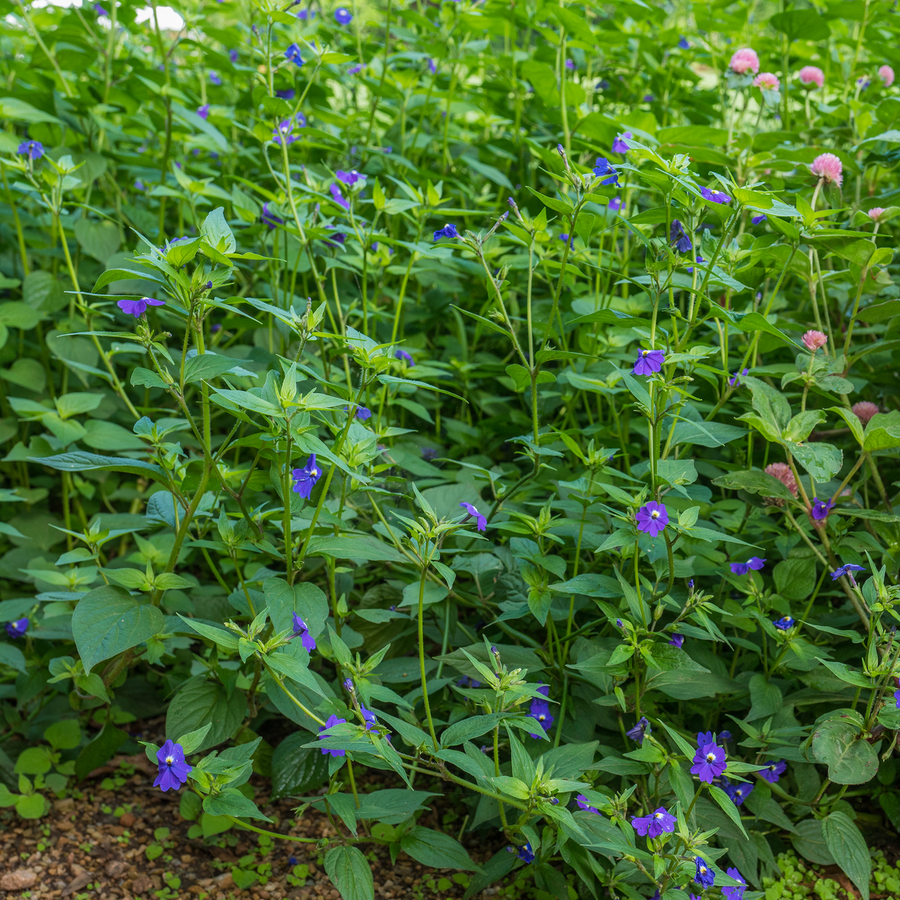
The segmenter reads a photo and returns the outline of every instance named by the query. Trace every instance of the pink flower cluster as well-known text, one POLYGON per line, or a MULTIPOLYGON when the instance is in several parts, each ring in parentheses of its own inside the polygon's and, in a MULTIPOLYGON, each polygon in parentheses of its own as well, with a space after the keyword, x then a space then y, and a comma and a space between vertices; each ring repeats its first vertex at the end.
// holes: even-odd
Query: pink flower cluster
POLYGON ((824 86, 824 73, 819 67, 813 66, 804 66, 799 73, 800 82, 808 87, 814 85, 820 89, 824 86))
POLYGON ((842 184, 842 165, 841 161, 835 154, 829 153, 823 153, 816 157, 810 167, 811 173, 827 182, 834 183, 839 186, 842 184))
POLYGON ((884 64, 878 70, 878 74, 886 87, 890 87, 893 83, 895 79, 894 71, 891 66, 884 64))
POLYGON ((755 75, 759 72, 760 62, 757 53, 753 50, 749 48, 743 48, 736 51, 731 58, 729 66, 731 70, 737 74, 744 74, 749 71, 755 75))
POLYGON ((871 218, 873 222, 878 222, 885 211, 885 208, 877 207, 869 209, 867 214, 871 218))
POLYGON ((803 336, 802 340, 805 347, 809 350, 813 352, 825 346, 827 342, 827 336, 822 332, 815 330, 808 330, 803 336))
POLYGON ((780 82, 777 76, 772 73, 761 73, 753 80, 753 86, 758 87, 764 90, 778 90, 780 87, 780 82))

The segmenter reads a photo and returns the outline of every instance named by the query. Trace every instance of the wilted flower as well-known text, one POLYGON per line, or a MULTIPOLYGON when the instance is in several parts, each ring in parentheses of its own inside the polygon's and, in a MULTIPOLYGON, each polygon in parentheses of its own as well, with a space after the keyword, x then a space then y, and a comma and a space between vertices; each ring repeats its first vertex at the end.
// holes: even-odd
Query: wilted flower
POLYGON ((148 306, 161 306, 165 305, 165 301, 148 297, 144 297, 139 299, 123 299, 118 301, 117 304, 122 311, 137 318, 143 315, 148 306))
POLYGON ((892 67, 885 64, 878 69, 878 74, 886 87, 890 87, 893 83, 895 79, 894 71, 892 67))
POLYGON ((612 152, 624 155, 630 149, 625 140, 630 139, 634 136, 629 130, 623 133, 616 136, 612 144, 612 152))
POLYGON ((795 620, 790 616, 784 616, 779 619, 774 621, 773 623, 778 630, 787 631, 794 627, 796 624, 795 620))
POLYGON ((816 157, 810 167, 811 173, 824 181, 841 186, 842 182, 842 165, 841 161, 835 154, 829 153, 823 153, 816 157))
POLYGON ((710 742, 698 747, 693 759, 694 764, 691 768, 691 773, 697 775, 702 782, 712 783, 713 779, 721 776, 727 768, 726 755, 725 750, 714 743, 710 742))
POLYGON ((762 222, 767 220, 767 216, 764 214, 758 214, 758 215, 751 217, 751 224, 756 225, 762 222))
POLYGON ((307 626, 303 619, 295 612, 293 615, 293 636, 301 638, 302 645, 309 653, 316 649, 316 644, 315 640, 310 634, 307 626))
POLYGON ((469 515, 476 519, 476 527, 479 532, 486 532, 486 517, 479 512, 475 506, 467 502, 461 502, 459 505, 465 509, 469 515))
POLYGON ((29 618, 22 618, 5 624, 5 629, 10 638, 14 640, 23 637, 26 633, 29 626, 29 618))
POLYGON ((645 817, 633 817, 631 824, 640 836, 648 836, 652 838, 658 838, 662 833, 673 833, 677 821, 676 817, 667 812, 665 808, 661 807, 645 817))
POLYGON ((805 332, 802 338, 803 345, 810 351, 813 352, 825 346, 827 342, 827 336, 820 331, 814 330, 810 330, 805 332))
POLYGON ((404 361, 411 367, 415 365, 413 358, 409 353, 401 349, 397 349, 394 355, 396 359, 404 361))
POLYGON ((660 371, 663 365, 665 358, 664 352, 660 350, 645 350, 639 350, 637 359, 633 367, 632 374, 637 375, 648 376, 660 371))
POLYGON ((731 563, 731 570, 733 574, 743 575, 752 570, 757 571, 762 569, 766 561, 764 558, 758 558, 754 556, 749 559, 746 563, 731 563))
MULTIPOLYGON (((317 737, 321 739, 330 737, 328 730, 336 725, 346 723, 346 719, 340 718, 335 715, 331 715, 326 721, 324 726, 320 728, 317 737)), ((324 755, 329 755, 333 757, 345 757, 346 751, 342 749, 323 748, 320 752, 324 755)))
POLYGON ((669 521, 667 511, 664 505, 655 501, 650 501, 638 510, 636 514, 636 519, 638 530, 654 537, 664 530, 669 521))
POLYGON ((780 87, 780 82, 777 76, 772 73, 760 73, 753 81, 753 86, 761 88, 763 90, 778 90, 780 87))
POLYGON ((349 10, 343 7, 338 7, 334 13, 334 17, 337 23, 342 26, 348 24, 352 21, 353 17, 349 10))
POLYGON ((443 238, 451 239, 460 237, 455 225, 451 224, 446 224, 443 228, 434 231, 433 238, 435 242, 443 238))
POLYGON ((770 783, 777 783, 781 775, 786 771, 787 765, 786 760, 783 759, 779 761, 770 763, 763 769, 758 772, 759 776, 770 783))
POLYGON ((292 470, 293 487, 292 488, 293 492, 298 493, 302 499, 309 499, 312 490, 319 479, 322 473, 316 462, 316 454, 312 453, 303 467, 292 470))
POLYGON ((799 77, 802 84, 810 87, 814 85, 819 88, 822 88, 824 83, 824 74, 822 70, 815 66, 804 66, 799 73, 799 77))
POLYGON ((642 716, 634 726, 625 732, 626 736, 640 744, 642 744, 644 737, 648 734, 653 732, 648 718, 642 716))
MULTIPOLYGON (((549 704, 546 699, 533 698, 531 702, 530 708, 528 716, 534 719, 541 724, 546 732, 553 725, 554 717, 550 711, 549 704)), ((537 690, 545 697, 549 697, 549 685, 540 685, 537 690)), ((539 739, 540 735, 531 732, 531 738, 539 739)))
POLYGON ((835 581, 842 576, 850 577, 851 583, 855 584, 855 580, 852 573, 858 571, 865 571, 864 567, 854 564, 844 564, 832 573, 832 580, 835 581))
POLYGON ((168 739, 157 751, 159 770, 153 786, 158 787, 164 792, 170 789, 178 790, 187 780, 188 773, 192 771, 192 767, 186 763, 183 746, 168 739))
POLYGON ((736 51, 731 58, 729 65, 730 69, 737 74, 744 74, 749 71, 755 74, 759 71, 760 62, 757 53, 753 50, 749 48, 743 48, 736 51))
POLYGON ((676 633, 672 635, 671 639, 668 642, 668 644, 677 648, 681 648, 683 645, 685 639, 684 636, 676 633))
POLYGON ((813 519, 820 521, 826 519, 830 511, 834 506, 834 502, 830 500, 820 500, 816 497, 814 497, 811 513, 813 519))
POLYGON ((856 403, 851 407, 851 411, 859 418, 861 423, 865 426, 874 416, 880 412, 879 408, 876 404, 869 401, 861 401, 856 403))
POLYGON ((700 187, 699 191, 703 198, 714 203, 721 204, 729 204, 733 198, 723 192, 704 187, 700 187))
POLYGON ((683 253, 690 252, 693 248, 692 241, 685 231, 683 226, 680 220, 674 219, 671 224, 670 229, 670 241, 676 250, 683 253))
POLYGON ((17 154, 26 156, 33 161, 41 158, 44 154, 44 147, 39 141, 31 140, 20 143, 17 149, 17 154))
POLYGON ((722 743, 726 743, 732 740, 732 736, 731 732, 727 730, 724 730, 717 735, 722 743))
POLYGON ((292 43, 285 51, 284 55, 287 60, 294 63, 299 67, 303 66, 304 62, 301 55, 301 49, 297 43, 292 43))

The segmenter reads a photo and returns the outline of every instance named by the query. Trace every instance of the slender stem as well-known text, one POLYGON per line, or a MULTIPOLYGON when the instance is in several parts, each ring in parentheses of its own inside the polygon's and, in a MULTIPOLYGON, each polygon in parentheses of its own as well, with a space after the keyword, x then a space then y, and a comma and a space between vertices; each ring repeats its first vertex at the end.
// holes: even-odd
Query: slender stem
POLYGON ((419 589, 418 606, 418 635, 420 676, 424 707, 435 754, 439 749, 439 744, 436 735, 431 712, 426 682, 424 632, 424 599, 428 568, 428 564, 426 561, 422 566, 419 589))

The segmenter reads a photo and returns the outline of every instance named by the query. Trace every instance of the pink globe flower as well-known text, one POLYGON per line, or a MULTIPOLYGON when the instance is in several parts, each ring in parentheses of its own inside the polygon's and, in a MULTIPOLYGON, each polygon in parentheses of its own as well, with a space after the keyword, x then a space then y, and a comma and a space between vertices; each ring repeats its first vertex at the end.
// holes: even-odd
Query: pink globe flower
POLYGON ((835 154, 829 153, 822 153, 813 162, 810 167, 812 174, 825 181, 834 183, 839 186, 842 184, 842 165, 841 161, 835 154))
POLYGON ((878 207, 874 207, 868 211, 868 215, 873 222, 878 222, 885 211, 885 208, 878 207))
POLYGON ((758 56, 756 52, 749 48, 743 48, 736 51, 731 58, 729 65, 732 71, 738 74, 744 74, 749 71, 754 74, 758 73, 760 64, 758 56))
POLYGON ((780 87, 780 82, 777 76, 772 73, 761 73, 753 80, 753 86, 758 87, 764 90, 778 90, 780 87))
POLYGON ((808 330, 803 336, 802 341, 806 348, 812 352, 824 347, 827 342, 827 336, 822 332, 815 330, 808 330))
POLYGON ((851 407, 851 411, 858 417, 864 427, 874 416, 880 412, 879 408, 876 404, 869 401, 859 401, 851 407))
POLYGON ((819 67, 813 66, 804 66, 800 71, 799 75, 801 83, 807 86, 814 85, 821 89, 824 83, 824 73, 819 67))
POLYGON ((878 70, 878 74, 886 87, 890 87, 893 83, 895 79, 894 69, 888 65, 882 65, 878 70))
POLYGON ((783 484, 791 493, 794 497, 798 497, 798 486, 794 475, 790 467, 784 463, 777 462, 767 465, 764 471, 769 475, 775 478, 783 484))

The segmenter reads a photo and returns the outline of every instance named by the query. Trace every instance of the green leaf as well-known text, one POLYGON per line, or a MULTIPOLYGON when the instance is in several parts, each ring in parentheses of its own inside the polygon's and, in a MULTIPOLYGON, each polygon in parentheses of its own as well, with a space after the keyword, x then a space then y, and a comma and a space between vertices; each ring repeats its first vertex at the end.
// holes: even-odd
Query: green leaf
POLYGON ((751 470, 727 473, 713 479, 713 484, 732 490, 741 490, 754 494, 788 500, 793 499, 793 495, 781 481, 762 471, 751 470))
POLYGON ((223 374, 237 367, 248 360, 233 359, 229 357, 208 352, 187 359, 185 363, 185 383, 192 383, 198 381, 210 379, 223 374))
POLYGON ((339 559, 374 561, 407 562, 406 558, 392 546, 371 536, 342 534, 337 536, 321 536, 313 537, 310 541, 308 551, 308 557, 323 556, 328 556, 339 559))
POLYGON ((451 836, 420 826, 415 826, 402 836, 400 843, 403 850, 416 861, 435 868, 452 868, 468 871, 479 871, 480 867, 473 862, 464 848, 451 836))
POLYGON ((165 618, 158 608, 147 604, 143 604, 134 599, 123 589, 116 586, 106 585, 90 591, 78 603, 72 618, 72 629, 77 648, 87 674, 95 665, 144 642, 165 629, 165 618))
POLYGON ((817 760, 828 765, 828 777, 837 784, 865 784, 876 775, 878 768, 878 756, 873 746, 860 736, 860 727, 853 719, 836 716, 819 723, 812 735, 812 751, 817 760))
POLYGON ((766 718, 772 716, 781 708, 783 700, 782 692, 776 685, 769 683, 763 673, 756 673, 750 678, 749 685, 752 708, 746 717, 746 721, 752 721, 759 718, 766 718))
POLYGON ((815 9, 789 9, 769 17, 768 23, 778 31, 786 35, 790 41, 799 40, 819 42, 827 40, 831 33, 827 20, 815 9))
POLYGON ((25 101, 12 97, 2 97, 0 101, 0 118, 26 123, 34 123, 47 122, 63 124, 56 116, 38 109, 25 101))
POLYGON ((364 855, 356 846, 336 846, 326 853, 324 861, 326 873, 344 900, 374 900, 374 884, 370 866, 364 855))
POLYGON ((168 478, 159 466, 142 461, 125 458, 103 456, 82 451, 76 451, 68 453, 45 457, 28 457, 28 461, 66 472, 85 471, 114 471, 152 478, 168 484, 168 478))
POLYGON ((225 220, 223 207, 218 207, 209 213, 201 226, 200 232, 205 241, 217 250, 225 254, 234 252, 236 248, 236 242, 231 229, 225 220))
POLYGON ((319 749, 305 748, 301 745, 308 742, 308 735, 302 731, 290 735, 279 743, 272 756, 272 774, 273 800, 285 797, 301 797, 306 794, 313 793, 328 782, 330 757, 322 753, 319 749))
POLYGON ((166 719, 166 734, 170 736, 183 734, 196 730, 208 723, 212 726, 206 736, 196 750, 201 752, 215 746, 233 736, 246 714, 246 701, 242 692, 237 690, 230 692, 218 682, 208 681, 201 676, 195 676, 187 681, 171 700, 166 719))
POLYGON ((504 717, 496 712, 488 715, 473 716, 463 719, 447 728, 440 736, 441 747, 449 747, 460 744, 491 731, 504 717))
POLYGON ((815 442, 802 444, 787 442, 786 445, 792 455, 816 481, 826 482, 835 476, 842 466, 843 458, 842 451, 833 445, 822 442, 815 442))
POLYGON ((821 865, 835 865, 836 861, 829 848, 823 836, 823 825, 822 820, 810 818, 804 820, 797 825, 795 834, 791 836, 791 840, 797 853, 809 861, 821 865))
POLYGON ((865 429, 864 449, 869 452, 900 447, 900 411, 894 410, 886 414, 880 413, 872 417, 865 429))
POLYGON ((85 253, 102 263, 106 264, 109 260, 119 249, 121 242, 119 227, 113 222, 108 220, 94 221, 82 217, 75 225, 74 231, 76 239, 85 253))
POLYGON ((745 837, 749 840, 742 822, 739 809, 725 791, 714 785, 709 785, 708 790, 713 799, 723 811, 738 827, 745 837))
POLYGON ((789 600, 804 600, 810 596, 815 586, 816 580, 816 567, 815 560, 811 558, 789 558, 778 563, 773 570, 773 575, 778 593, 789 600))
POLYGON ((21 672, 26 672, 26 660, 21 650, 9 643, 0 643, 0 665, 5 665, 15 669, 21 672))
POLYGON ((44 732, 44 737, 55 750, 70 750, 79 746, 82 738, 82 732, 77 719, 61 719, 49 726, 44 732))
POLYGON ((272 820, 261 812, 253 801, 245 796, 235 788, 227 788, 219 794, 206 797, 203 801, 203 808, 205 812, 213 816, 233 816, 243 818, 251 818, 271 822, 272 820))
POLYGON ((42 817, 45 813, 45 809, 49 809, 50 805, 41 794, 35 794, 19 796, 15 804, 16 811, 20 817, 27 819, 37 819, 42 817))
POLYGON ((128 739, 129 734, 113 725, 111 720, 107 719, 102 729, 80 752, 75 762, 75 777, 80 781, 87 777, 91 772, 103 765, 112 758, 121 745, 128 739))

